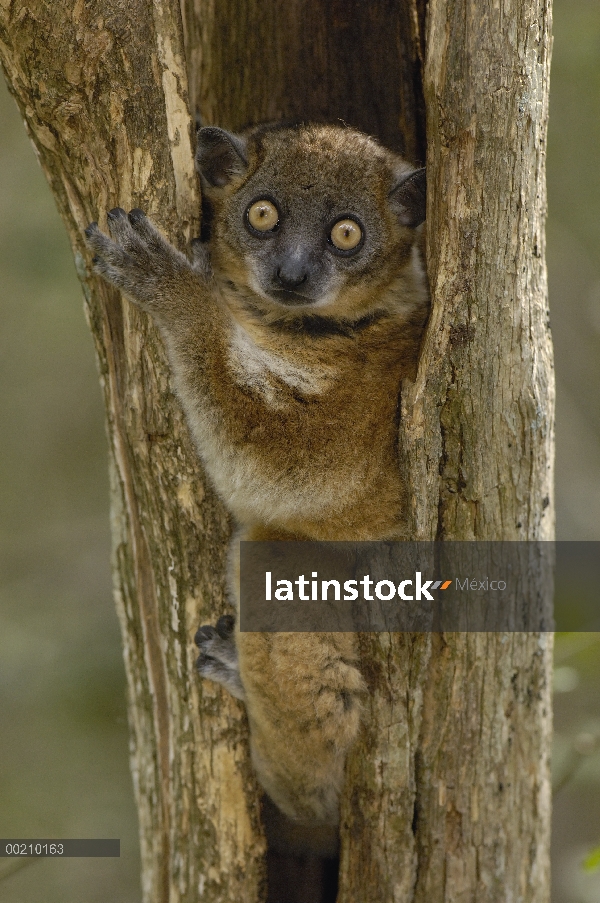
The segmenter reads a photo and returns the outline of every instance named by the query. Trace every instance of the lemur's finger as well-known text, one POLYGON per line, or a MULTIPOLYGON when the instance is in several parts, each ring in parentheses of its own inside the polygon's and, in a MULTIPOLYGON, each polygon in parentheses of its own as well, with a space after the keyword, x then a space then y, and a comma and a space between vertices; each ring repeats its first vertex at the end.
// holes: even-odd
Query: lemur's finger
POLYGON ((128 217, 129 223, 135 233, 148 248, 155 252, 173 251, 173 249, 155 226, 151 223, 142 210, 135 208, 130 211, 128 217))
POLYGON ((222 639, 226 640, 230 638, 234 632, 235 626, 235 618, 230 615, 223 615, 218 620, 216 626, 216 630, 218 634, 222 639))
POLYGON ((207 242, 202 242, 200 238, 192 239, 190 247, 192 259, 192 268, 200 274, 206 277, 210 274, 210 258, 208 244, 207 242))
POLYGON ((100 261, 119 267, 130 267, 134 265, 133 259, 128 255, 124 249, 114 242, 107 236, 99 230, 97 223, 93 222, 84 230, 88 245, 95 254, 94 265, 96 272, 105 272, 99 268, 100 261))
MULTIPOLYGON (((109 211, 107 215, 108 225, 111 236, 119 244, 134 258, 142 265, 148 265, 157 250, 162 251, 162 246, 159 250, 154 241, 148 241, 145 235, 135 228, 136 220, 131 218, 123 209, 117 207, 109 211)), ((145 219, 141 211, 134 211, 140 214, 145 219)))
MULTIPOLYGON (((133 283, 129 275, 130 271, 125 265, 117 263, 116 266, 103 257, 95 257, 93 261, 93 268, 95 273, 122 290, 130 294, 140 293, 141 285, 133 283)), ((121 252, 126 258, 125 252, 121 252)))

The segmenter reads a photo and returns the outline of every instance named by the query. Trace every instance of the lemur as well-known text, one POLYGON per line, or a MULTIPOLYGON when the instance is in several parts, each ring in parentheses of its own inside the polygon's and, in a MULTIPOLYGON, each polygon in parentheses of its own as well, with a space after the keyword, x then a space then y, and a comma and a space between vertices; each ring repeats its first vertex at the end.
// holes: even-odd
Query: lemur
MULTIPOLYGON (((93 222, 86 231, 96 271, 152 316, 163 338, 175 385, 203 466, 237 524, 236 547, 240 540, 407 540, 407 493, 398 459, 399 396, 402 379, 415 377, 420 342, 429 307, 421 230, 425 215, 425 174, 365 135, 346 127, 303 124, 292 127, 260 126, 237 136, 212 126, 199 130, 197 165, 209 214, 203 238, 194 242, 190 259, 171 246, 140 210, 113 209, 108 215, 110 239, 93 222)), ((345 758, 358 733, 364 687, 351 634, 241 633, 227 615, 215 627, 203 626, 197 633, 199 674, 219 682, 245 703, 249 721, 252 760, 259 780, 272 801, 289 818, 306 824, 337 824, 345 758)), ((239 556, 233 550, 230 580, 235 592, 239 556)))

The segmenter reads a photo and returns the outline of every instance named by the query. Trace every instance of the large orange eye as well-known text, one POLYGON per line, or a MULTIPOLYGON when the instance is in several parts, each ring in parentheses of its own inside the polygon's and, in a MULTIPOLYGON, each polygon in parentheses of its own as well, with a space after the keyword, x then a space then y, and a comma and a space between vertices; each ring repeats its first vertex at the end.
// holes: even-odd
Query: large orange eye
POLYGON ((258 231, 263 232, 271 231, 278 225, 279 219, 279 212, 273 203, 268 200, 264 199, 255 202, 247 209, 247 218, 250 225, 258 231))
POLYGON ((333 227, 330 234, 331 241, 336 248, 343 251, 350 251, 356 248, 359 244, 362 238, 362 230, 357 222, 348 218, 337 221, 333 227))

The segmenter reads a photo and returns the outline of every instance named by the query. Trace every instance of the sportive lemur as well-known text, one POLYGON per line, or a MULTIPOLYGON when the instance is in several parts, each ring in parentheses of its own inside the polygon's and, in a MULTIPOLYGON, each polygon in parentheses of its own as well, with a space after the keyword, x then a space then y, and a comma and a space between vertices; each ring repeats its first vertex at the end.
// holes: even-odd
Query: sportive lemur
MULTIPOLYGON (((405 540, 407 499, 397 452, 399 390, 404 377, 413 378, 429 302, 422 257, 422 223, 425 217, 425 174, 365 135, 345 127, 304 124, 292 127, 261 126, 238 136, 214 127, 200 129, 196 161, 209 214, 202 239, 193 243, 191 261, 170 245, 140 210, 113 209, 107 216, 112 241, 93 222, 86 231, 96 271, 153 316, 164 341, 177 390, 203 466, 239 527, 236 539, 405 540)), ((364 685, 350 634, 265 634, 236 632, 233 618, 224 616, 215 627, 200 627, 196 639, 200 648, 199 671, 244 701, 250 723, 252 759, 260 782, 277 807, 292 820, 336 824, 346 755, 358 733, 364 685)), ((233 553, 231 583, 235 585, 236 557, 233 553)))

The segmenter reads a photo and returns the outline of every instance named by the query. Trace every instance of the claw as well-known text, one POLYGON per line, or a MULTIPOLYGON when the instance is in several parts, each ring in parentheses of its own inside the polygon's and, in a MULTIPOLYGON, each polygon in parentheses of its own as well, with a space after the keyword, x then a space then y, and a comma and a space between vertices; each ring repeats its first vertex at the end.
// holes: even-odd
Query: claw
POLYGON ((107 217, 111 220, 115 220, 119 218, 127 215, 125 210, 119 207, 115 207, 108 212, 107 217))
POLYGON ((133 208, 129 214, 129 218, 130 222, 134 225, 146 219, 145 213, 139 208, 133 208))
POLYGON ((234 617, 230 615, 225 615, 220 617, 216 625, 216 631, 222 639, 229 639, 234 631, 235 621, 234 617))
POLYGON ((94 232, 98 231, 98 223, 94 221, 88 225, 84 231, 86 237, 90 238, 94 232))
POLYGON ((204 625, 199 628, 196 633, 194 639, 195 644, 200 648, 202 643, 207 640, 209 640, 214 637, 217 633, 216 629, 210 625, 204 625))

